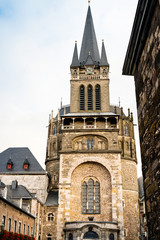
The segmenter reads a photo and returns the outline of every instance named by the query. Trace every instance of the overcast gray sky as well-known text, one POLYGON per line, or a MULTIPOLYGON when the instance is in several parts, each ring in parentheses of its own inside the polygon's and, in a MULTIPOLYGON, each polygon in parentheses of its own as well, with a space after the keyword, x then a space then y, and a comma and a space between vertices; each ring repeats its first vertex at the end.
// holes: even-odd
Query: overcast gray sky
MULTIPOLYGON (((78 49, 80 52, 81 43, 84 27, 88 5, 88 0, 22 0, 0 0, 0 110, 0 153, 9 147, 29 147, 32 152, 40 163, 44 166, 47 138, 47 133, 48 117, 52 108, 55 116, 62 96, 63 104, 69 104, 70 98, 70 68, 75 40, 78 40, 78 49)), ((135 93, 133 77, 122 76, 122 69, 132 27, 138 0, 91 0, 91 9, 100 52, 102 39, 104 39, 108 59, 110 66, 110 100, 112 104, 118 105, 119 98, 125 112, 130 108, 134 115, 134 122, 137 124, 135 93)), ((139 148, 137 148, 138 162, 140 158, 139 148)), ((138 139, 137 130, 136 132, 136 142, 138 139)))

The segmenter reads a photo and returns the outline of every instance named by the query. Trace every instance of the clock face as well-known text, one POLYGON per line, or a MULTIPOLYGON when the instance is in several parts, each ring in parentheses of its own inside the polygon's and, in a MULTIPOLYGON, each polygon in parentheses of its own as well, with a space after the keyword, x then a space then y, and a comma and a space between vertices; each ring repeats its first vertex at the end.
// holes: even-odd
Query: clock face
POLYGON ((86 73, 90 75, 93 74, 93 67, 87 67, 86 69, 86 73))

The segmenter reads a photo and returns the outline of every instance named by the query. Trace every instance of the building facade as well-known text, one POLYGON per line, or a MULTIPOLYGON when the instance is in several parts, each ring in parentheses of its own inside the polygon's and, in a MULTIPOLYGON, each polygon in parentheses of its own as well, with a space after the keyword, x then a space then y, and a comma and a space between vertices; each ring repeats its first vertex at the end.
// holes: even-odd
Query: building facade
POLYGON ((140 139, 141 149, 142 167, 144 186, 144 190, 147 221, 149 238, 156 240, 160 239, 160 206, 159 202, 160 196, 160 164, 159 160, 160 152, 160 1, 156 0, 149 1, 139 0, 136 13, 130 40, 123 68, 123 74, 128 75, 133 75, 135 80, 136 94, 138 112, 138 116, 140 139))
POLYGON ((16 203, 7 198, 7 189, 4 183, 0 182, 0 226, 3 226, 3 229, 8 231, 11 232, 19 233, 30 236, 34 236, 35 226, 35 216, 25 209, 23 209, 19 206, 18 205, 16 201, 16 203))
POLYGON ((70 67, 71 75, 70 87, 71 91, 70 106, 64 106, 58 111, 58 115, 55 118, 51 113, 49 120, 46 160, 46 169, 49 173, 50 179, 48 189, 48 195, 45 210, 45 222, 44 226, 43 239, 56 240, 66 239, 73 240, 89 239, 114 240, 134 240, 138 239, 139 210, 138 204, 137 166, 132 113, 128 109, 128 116, 125 115, 122 108, 110 106, 109 91, 109 66, 103 40, 101 55, 100 57, 96 38, 90 6, 89 5, 84 31, 80 54, 78 58, 77 43, 75 45, 72 62, 70 67))

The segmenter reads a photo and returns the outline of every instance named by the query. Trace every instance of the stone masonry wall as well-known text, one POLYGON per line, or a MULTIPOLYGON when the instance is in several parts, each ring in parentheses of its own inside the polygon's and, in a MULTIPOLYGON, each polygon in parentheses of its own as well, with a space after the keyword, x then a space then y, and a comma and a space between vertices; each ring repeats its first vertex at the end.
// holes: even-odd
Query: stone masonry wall
POLYGON ((144 183, 144 187, 146 202, 146 209, 148 225, 149 239, 154 240, 160 239, 160 164, 159 160, 160 154, 160 2, 157 1, 157 5, 151 23, 150 28, 144 48, 138 65, 135 73, 136 95, 137 99, 138 115, 140 135, 141 151, 144 183))
POLYGON ((122 186, 121 165, 121 161, 120 154, 75 154, 61 154, 60 163, 59 203, 57 225, 58 232, 57 233, 57 239, 63 239, 63 233, 64 223, 67 221, 77 221, 86 220, 88 216, 81 214, 81 209, 77 205, 81 198, 80 190, 76 189, 76 184, 81 188, 79 185, 83 178, 85 174, 88 176, 94 175, 95 177, 99 178, 101 187, 104 194, 105 195, 101 198, 105 201, 104 206, 101 200, 101 214, 94 215, 95 220, 105 220, 105 213, 106 215, 106 220, 112 220, 113 222, 117 222, 121 230, 120 233, 120 239, 123 239, 123 230, 122 232, 123 224, 123 218, 122 195, 122 186), (112 192, 111 201, 109 195, 107 197, 106 190, 107 185, 108 186, 108 190, 112 192), (105 208, 108 203, 109 207, 105 208), (79 176, 77 175, 79 171, 79 176), (106 183, 106 187, 104 186, 106 183), (87 168, 89 171, 88 173, 87 168))
POLYGON ((8 231, 9 221, 9 217, 11 220, 11 230, 9 231, 15 232, 14 225, 14 221, 17 221, 17 225, 16 232, 20 231, 19 230, 19 221, 21 224, 21 232, 23 235, 24 231, 24 223, 25 225, 25 234, 27 234, 28 236, 28 228, 29 226, 29 236, 31 236, 31 227, 33 231, 32 233, 34 233, 34 225, 35 219, 27 214, 15 208, 9 204, 2 200, 0 200, 0 227, 2 223, 2 217, 5 216, 6 220, 4 229, 8 231))

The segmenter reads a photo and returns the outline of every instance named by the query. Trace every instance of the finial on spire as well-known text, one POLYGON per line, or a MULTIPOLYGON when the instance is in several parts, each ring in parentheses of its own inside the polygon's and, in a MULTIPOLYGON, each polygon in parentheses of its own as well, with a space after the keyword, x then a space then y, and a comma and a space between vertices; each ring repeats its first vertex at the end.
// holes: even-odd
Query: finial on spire
POLYGON ((77 43, 77 40, 75 40, 75 43, 77 43))
POLYGON ((104 42, 104 39, 102 39, 102 42, 104 42))
POLYGON ((88 4, 90 5, 90 0, 88 0, 88 4))

